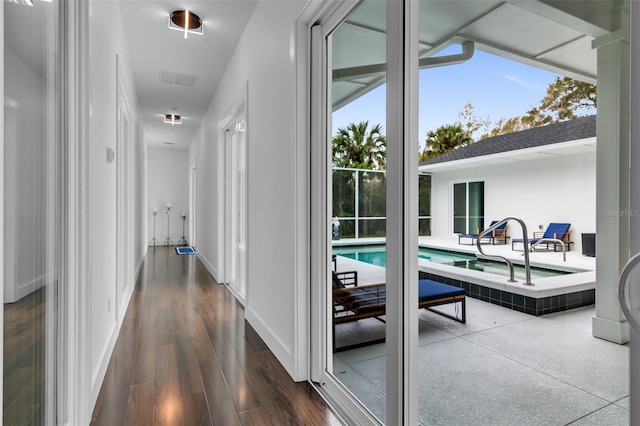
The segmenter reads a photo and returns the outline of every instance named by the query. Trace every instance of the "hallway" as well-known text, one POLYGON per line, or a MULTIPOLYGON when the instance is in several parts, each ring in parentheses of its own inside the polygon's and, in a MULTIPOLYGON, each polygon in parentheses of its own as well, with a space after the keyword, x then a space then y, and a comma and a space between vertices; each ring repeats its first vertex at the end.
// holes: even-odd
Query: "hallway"
POLYGON ((221 425, 288 424, 317 425, 341 424, 325 403, 308 383, 295 383, 244 318, 244 309, 233 297, 224 285, 217 284, 195 256, 177 256, 173 248, 159 247, 149 250, 122 326, 92 417, 92 425, 192 425, 217 424, 221 425))

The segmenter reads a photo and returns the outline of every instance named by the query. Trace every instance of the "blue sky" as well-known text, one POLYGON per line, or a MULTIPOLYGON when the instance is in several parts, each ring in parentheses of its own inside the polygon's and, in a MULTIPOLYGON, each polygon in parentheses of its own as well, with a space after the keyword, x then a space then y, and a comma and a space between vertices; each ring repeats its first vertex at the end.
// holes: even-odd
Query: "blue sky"
MULTIPOLYGON (((493 123, 502 117, 507 118, 522 115, 532 107, 538 105, 545 93, 548 85, 557 75, 547 71, 476 50, 472 59, 462 64, 433 68, 419 71, 419 139, 422 146, 426 137, 426 133, 444 124, 451 124, 459 120, 458 115, 468 101, 474 105, 475 116, 484 117, 488 115, 493 123)), ((385 97, 386 85, 382 85, 353 102, 334 112, 332 122, 334 135, 339 127, 344 127, 350 123, 368 120, 370 124, 380 123, 386 126, 385 113, 385 97)))

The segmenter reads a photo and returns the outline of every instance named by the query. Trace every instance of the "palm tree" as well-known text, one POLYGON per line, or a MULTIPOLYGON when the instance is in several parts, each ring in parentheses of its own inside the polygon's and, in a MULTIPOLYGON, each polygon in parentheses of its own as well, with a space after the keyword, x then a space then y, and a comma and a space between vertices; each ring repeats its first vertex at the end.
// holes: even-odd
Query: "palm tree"
POLYGON ((364 169, 384 169, 386 165, 386 138, 382 133, 382 125, 378 124, 368 130, 369 125, 367 120, 359 123, 351 123, 344 128, 339 128, 336 135, 332 138, 332 160, 334 167, 344 167, 364 169))
POLYGON ((429 131, 427 134, 426 145, 420 156, 420 161, 438 156, 454 150, 460 147, 466 146, 474 142, 469 133, 463 129, 460 123, 448 125, 442 125, 434 131, 429 131))

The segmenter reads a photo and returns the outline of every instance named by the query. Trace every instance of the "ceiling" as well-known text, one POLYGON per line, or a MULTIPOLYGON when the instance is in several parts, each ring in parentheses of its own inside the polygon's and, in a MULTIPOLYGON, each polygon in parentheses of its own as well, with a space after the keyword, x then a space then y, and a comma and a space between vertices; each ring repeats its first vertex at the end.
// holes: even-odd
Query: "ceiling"
POLYGON ((153 146, 188 148, 209 105, 256 4, 258 0, 211 0, 171 1, 127 0, 120 2, 120 6, 128 50, 147 144, 153 146), (168 13, 180 9, 188 9, 203 19, 204 35, 189 34, 187 40, 182 33, 168 28, 168 13), (182 125, 173 125, 163 123, 163 116, 173 112, 183 117, 182 125))
MULTIPOLYGON (((419 11, 420 28, 419 33, 421 69, 435 66, 433 58, 450 45, 467 43, 470 47, 591 83, 596 83, 596 50, 592 48, 593 41, 619 29, 623 20, 628 18, 628 5, 622 1, 502 0, 463 1, 440 0, 420 0, 419 11)), ((333 75, 333 110, 337 109, 383 83, 385 75, 385 2, 366 1, 355 9, 344 24, 334 34, 333 75)), ((451 61, 460 60, 458 56, 447 58, 451 61)))
POLYGON ((54 50, 47 44, 51 43, 51 37, 47 37, 51 32, 51 28, 53 24, 53 17, 55 10, 50 2, 42 1, 34 1, 32 6, 25 6, 19 3, 4 2, 4 23, 5 43, 8 48, 25 62, 41 77, 46 78, 47 70, 47 61, 49 57, 47 53, 54 50))
MULTIPOLYGON (((124 29, 146 140, 149 145, 187 148, 192 140, 258 0, 120 0, 120 6, 124 29), (168 16, 171 11, 185 7, 197 14, 204 20, 204 35, 191 35, 185 40, 183 34, 168 28, 168 16), (174 126, 163 124, 162 115, 172 112, 183 116, 183 124, 174 126)), ((427 63, 452 44, 473 43, 473 48, 485 51, 592 83, 596 82, 596 51, 592 47, 593 42, 619 30, 622 22, 628 21, 628 2, 616 0, 593 1, 533 0, 420 0, 420 57, 422 67, 433 66, 427 63)), ((336 109, 378 86, 384 82, 385 40, 385 1, 364 0, 334 35, 334 58, 333 108, 336 109)), ((36 70, 43 68, 46 26, 43 14, 52 4, 42 1, 34 1, 34 8, 5 3, 5 29, 7 45, 36 70), (25 13, 38 23, 28 28, 19 25, 25 13)))
MULTIPOLYGON (((147 145, 182 148, 188 148, 211 101, 226 67, 250 18, 258 0, 119 0, 128 54, 134 78, 133 84, 137 94, 147 145), (183 33, 168 28, 168 18, 171 11, 187 9, 195 13, 203 20, 204 35, 190 34, 186 40, 183 33), (172 126, 163 122, 163 115, 173 112, 183 117, 183 124, 172 126)), ((24 6, 25 0, 4 1, 5 14, 4 27, 6 45, 35 71, 46 78, 48 64, 55 49, 50 34, 54 33, 54 4, 49 0, 31 0, 32 6, 24 6)))

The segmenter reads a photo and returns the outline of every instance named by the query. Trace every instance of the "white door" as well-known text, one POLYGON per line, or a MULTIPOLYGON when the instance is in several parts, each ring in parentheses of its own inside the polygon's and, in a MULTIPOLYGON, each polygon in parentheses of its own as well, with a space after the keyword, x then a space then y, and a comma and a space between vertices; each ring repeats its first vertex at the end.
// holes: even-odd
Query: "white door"
POLYGON ((189 215, 187 219, 189 226, 189 239, 188 244, 194 247, 196 246, 196 208, 197 204, 196 202, 197 196, 196 183, 197 185, 196 163, 194 162, 191 167, 190 172, 190 184, 189 215))
POLYGON ((131 127, 132 117, 130 105, 124 93, 123 83, 120 78, 120 67, 117 61, 117 92, 118 96, 117 105, 117 137, 115 151, 116 175, 116 296, 115 305, 117 318, 123 315, 126 295, 132 290, 133 273, 131 265, 132 242, 130 225, 131 217, 131 169, 131 127))
POLYGON ((227 128, 225 134, 225 178, 226 182, 225 199, 226 203, 225 238, 226 243, 225 282, 243 304, 246 297, 246 282, 247 252, 246 247, 247 231, 247 170, 246 166, 247 156, 246 116, 243 108, 227 128))
POLYGON ((237 261, 237 290, 244 299, 246 296, 246 269, 247 265, 246 258, 247 253, 246 248, 247 208, 247 171, 246 167, 247 159, 247 150, 246 123, 243 115, 237 123, 236 144, 236 152, 237 176, 236 180, 237 186, 236 213, 235 217, 237 218, 236 235, 237 250, 236 251, 237 261))

